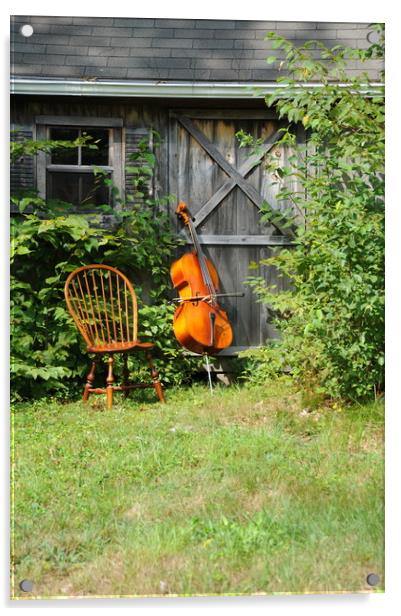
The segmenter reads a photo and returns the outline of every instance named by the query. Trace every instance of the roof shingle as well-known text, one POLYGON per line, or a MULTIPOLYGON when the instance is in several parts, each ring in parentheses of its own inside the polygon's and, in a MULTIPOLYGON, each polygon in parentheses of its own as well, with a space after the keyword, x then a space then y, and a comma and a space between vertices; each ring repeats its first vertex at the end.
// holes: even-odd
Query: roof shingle
MULTIPOLYGON (((360 23, 289 22, 220 20, 116 18, 91 17, 11 16, 11 71, 13 76, 60 77, 73 79, 79 77, 84 79, 95 74, 106 80, 120 78, 133 80, 202 81, 246 81, 267 82, 276 80, 277 67, 263 61, 270 55, 278 55, 272 48, 271 42, 265 39, 266 32, 273 30, 298 44, 303 40, 317 39, 331 46, 338 43, 363 49, 368 47, 369 24, 360 23), (31 24, 35 32, 27 39, 19 32, 22 24, 31 24)), ((373 78, 377 78, 382 66, 378 61, 369 61, 362 66, 352 65, 352 73, 366 71, 373 78)))

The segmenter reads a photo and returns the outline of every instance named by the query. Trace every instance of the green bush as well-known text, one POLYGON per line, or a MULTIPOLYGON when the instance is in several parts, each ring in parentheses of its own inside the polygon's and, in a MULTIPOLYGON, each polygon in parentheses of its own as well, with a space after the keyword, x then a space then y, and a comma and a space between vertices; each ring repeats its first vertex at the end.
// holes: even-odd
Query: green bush
MULTIPOLYGON (((290 281, 290 290, 278 292, 259 276, 250 276, 249 281, 261 301, 269 305, 281 334, 280 342, 261 350, 255 358, 257 379, 288 368, 300 383, 332 397, 358 399, 376 395, 384 386, 384 99, 382 87, 372 87, 367 75, 350 79, 344 71, 347 59, 382 58, 384 53, 382 26, 375 26, 381 36, 380 42, 363 51, 342 48, 338 46, 330 50, 317 41, 309 41, 300 49, 273 32, 268 35, 276 48, 282 48, 287 56, 285 64, 291 76, 278 79, 281 87, 265 100, 269 107, 275 106, 280 117, 289 120, 289 127, 282 130, 281 145, 296 145, 295 128, 303 123, 307 134, 307 145, 303 148, 298 145, 296 155, 290 157, 288 166, 283 166, 280 160, 272 154, 267 163, 278 184, 278 199, 291 200, 297 212, 305 212, 304 223, 297 226, 293 247, 278 250, 271 258, 261 262, 262 266, 278 268, 280 274, 290 281), (296 176, 301 189, 294 193, 285 180, 296 176), (319 87, 308 88, 309 81, 321 83, 319 87), (322 59, 318 61, 313 58, 317 47, 322 59)), ((249 136, 240 133, 242 145, 249 145, 249 136)), ((272 220, 270 212, 267 208, 263 218, 272 220)))
MULTIPOLYGON (((12 198, 20 213, 11 219, 11 384, 13 400, 48 395, 72 396, 82 390, 82 379, 88 368, 88 358, 84 351, 84 345, 66 309, 63 291, 66 276, 77 267, 90 263, 107 263, 119 268, 132 280, 138 296, 139 314, 139 334, 143 340, 156 341, 155 355, 164 383, 180 383, 189 376, 198 362, 185 356, 174 338, 171 325, 173 309, 168 297, 170 287, 169 268, 177 246, 177 239, 172 233, 167 214, 168 198, 154 200, 145 196, 146 181, 152 173, 156 160, 143 141, 132 161, 136 168, 135 193, 123 204, 112 187, 117 208, 101 207, 99 215, 78 215, 69 203, 47 202, 33 194, 12 198), (103 215, 108 216, 108 225, 104 225, 103 215)), ((41 149, 48 151, 57 147, 76 147, 76 143, 27 141, 23 144, 12 144, 12 159, 16 160, 25 153, 35 153, 41 149)), ((145 376, 143 362, 133 357, 129 359, 132 369, 145 376)), ((96 170, 99 180, 109 182, 108 178, 103 178, 100 170, 96 170)))

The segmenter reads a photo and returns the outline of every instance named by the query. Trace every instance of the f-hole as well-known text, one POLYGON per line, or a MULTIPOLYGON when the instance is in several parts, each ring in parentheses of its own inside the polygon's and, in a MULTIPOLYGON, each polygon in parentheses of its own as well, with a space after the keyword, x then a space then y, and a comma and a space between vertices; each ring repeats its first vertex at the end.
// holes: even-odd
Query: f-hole
POLYGON ((211 325, 211 337, 210 346, 214 347, 215 334, 214 330, 215 320, 216 316, 214 312, 210 312, 209 314, 211 325))

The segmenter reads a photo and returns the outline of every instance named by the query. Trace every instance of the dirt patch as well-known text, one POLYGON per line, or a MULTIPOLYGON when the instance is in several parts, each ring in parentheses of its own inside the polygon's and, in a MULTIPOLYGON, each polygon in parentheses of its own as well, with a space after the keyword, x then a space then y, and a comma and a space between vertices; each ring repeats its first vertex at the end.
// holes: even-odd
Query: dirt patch
POLYGON ((144 515, 144 509, 142 504, 136 503, 129 509, 123 514, 123 518, 127 520, 134 520, 141 519, 144 515))

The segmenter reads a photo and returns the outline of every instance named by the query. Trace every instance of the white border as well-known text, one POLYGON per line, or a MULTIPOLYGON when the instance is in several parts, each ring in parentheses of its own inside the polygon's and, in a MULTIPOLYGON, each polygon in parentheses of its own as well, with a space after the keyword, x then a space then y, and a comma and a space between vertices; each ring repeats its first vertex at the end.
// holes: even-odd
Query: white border
MULTIPOLYGON (((333 3, 311 0, 305 3, 294 0, 278 3, 249 0, 245 3, 236 3, 231 0, 204 0, 200 3, 186 3, 181 0, 147 0, 143 3, 115 0, 109 4, 91 0, 70 0, 66 5, 47 0, 28 1, 16 0, 10 2, 4 1, 1 6, 2 49, 6 50, 3 61, 3 95, 0 99, 2 113, 3 141, 0 149, 2 170, 8 167, 8 79, 9 59, 7 54, 10 14, 56 15, 217 19, 248 19, 296 21, 386 22, 387 55, 386 60, 387 196, 386 268, 387 292, 387 344, 386 495, 386 593, 367 596, 307 596, 252 598, 221 598, 181 599, 102 601, 91 600, 79 601, 9 603, 6 598, 8 594, 8 546, 7 533, 1 533, 6 538, 2 550, 0 595, 5 609, 45 608, 49 607, 53 610, 105 609, 110 611, 116 608, 147 615, 162 610, 167 613, 207 611, 213 614, 241 614, 246 610, 258 614, 296 614, 300 616, 341 612, 345 616, 364 616, 374 613, 390 614, 400 602, 399 592, 400 558, 401 551, 399 525, 401 514, 399 481, 401 425, 400 390, 401 302, 401 262, 399 233, 401 221, 399 174, 400 120, 399 63, 401 48, 399 9, 394 0, 367 0, 361 1, 337 0, 333 3)), ((7 393, 4 397, 2 434, 4 479, 3 503, 8 501, 8 450, 9 432, 7 414, 7 393)), ((1 275, 3 282, 3 298, 7 297, 8 215, 3 206, 1 275)), ((3 357, 7 356, 8 314, 7 302, 3 299, 0 338, 3 342, 3 357)), ((2 391, 8 392, 8 376, 3 362, 0 387, 2 391)), ((1 530, 7 530, 8 520, 7 507, 1 507, 1 530)), ((8 202, 6 180, 3 184, 3 205, 8 202)))

